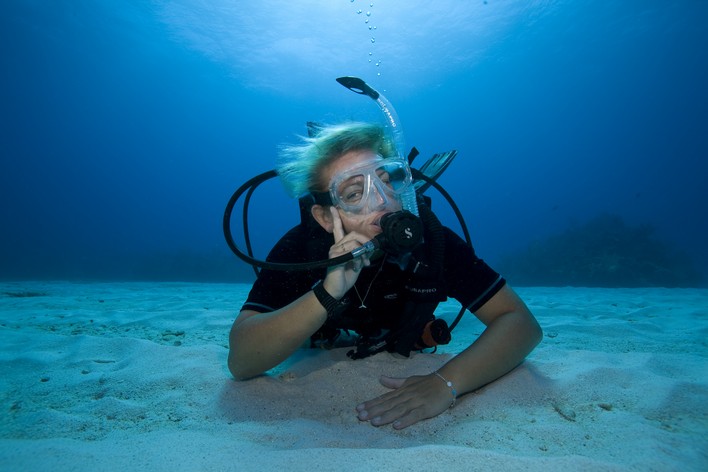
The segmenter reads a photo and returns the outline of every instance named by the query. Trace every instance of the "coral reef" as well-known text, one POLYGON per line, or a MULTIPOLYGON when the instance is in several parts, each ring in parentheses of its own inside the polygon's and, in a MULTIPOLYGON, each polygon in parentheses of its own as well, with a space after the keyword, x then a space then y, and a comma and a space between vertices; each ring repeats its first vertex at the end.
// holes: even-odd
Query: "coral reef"
POLYGON ((653 237, 654 229, 649 224, 631 228, 617 215, 601 215, 580 226, 573 227, 561 234, 552 236, 544 240, 532 242, 525 250, 505 257, 499 265, 501 271, 513 284, 531 286, 641 287, 661 286, 666 287, 685 287, 701 285, 702 278, 686 255, 653 237))

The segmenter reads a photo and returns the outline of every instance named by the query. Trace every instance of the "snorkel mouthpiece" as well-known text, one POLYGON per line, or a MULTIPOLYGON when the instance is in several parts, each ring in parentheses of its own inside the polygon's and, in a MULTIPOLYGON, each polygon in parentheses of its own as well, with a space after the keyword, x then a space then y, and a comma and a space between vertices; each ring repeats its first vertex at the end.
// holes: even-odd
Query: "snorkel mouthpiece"
POLYGON ((370 253, 379 248, 388 253, 394 255, 402 255, 410 252, 421 243, 423 236, 423 226, 420 219, 409 211, 405 210, 389 213, 383 216, 379 222, 383 232, 364 245, 351 252, 353 259, 366 253, 370 253))

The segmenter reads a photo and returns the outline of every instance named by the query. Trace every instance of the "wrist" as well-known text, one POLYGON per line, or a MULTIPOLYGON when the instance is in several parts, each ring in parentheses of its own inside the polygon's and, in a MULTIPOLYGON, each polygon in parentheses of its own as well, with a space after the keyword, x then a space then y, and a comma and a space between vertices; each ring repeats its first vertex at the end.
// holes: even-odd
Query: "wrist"
POLYGON ((348 304, 332 296, 326 289, 322 280, 319 280, 312 288, 312 290, 319 303, 324 307, 327 313, 327 320, 341 313, 347 306, 348 304))
POLYGON ((450 389, 451 398, 451 402, 448 408, 449 409, 453 408, 455 405, 457 397, 457 391, 452 381, 449 380, 443 376, 437 371, 434 371, 433 374, 434 375, 444 382, 446 386, 450 389))

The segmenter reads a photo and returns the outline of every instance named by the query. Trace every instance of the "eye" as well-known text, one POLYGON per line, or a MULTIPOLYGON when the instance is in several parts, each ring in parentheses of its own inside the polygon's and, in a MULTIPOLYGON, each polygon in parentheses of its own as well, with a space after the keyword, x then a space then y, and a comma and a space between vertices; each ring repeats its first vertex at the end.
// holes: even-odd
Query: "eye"
POLYGON ((363 188, 359 185, 352 185, 345 188, 341 195, 343 200, 348 203, 355 203, 361 200, 363 193, 363 188))
POLYGON ((391 180, 390 175, 387 171, 383 170, 378 170, 380 171, 377 171, 378 178, 385 184, 390 187, 392 186, 391 184, 391 180))
POLYGON ((406 173, 404 168, 398 167, 390 166, 386 168, 381 170, 385 172, 386 181, 384 178, 380 177, 383 182, 389 187, 394 190, 397 191, 405 185, 407 177, 406 173))
POLYGON ((342 201, 349 204, 355 204, 362 199, 364 191, 364 180, 363 176, 356 176, 345 181, 340 185, 338 193, 342 201))

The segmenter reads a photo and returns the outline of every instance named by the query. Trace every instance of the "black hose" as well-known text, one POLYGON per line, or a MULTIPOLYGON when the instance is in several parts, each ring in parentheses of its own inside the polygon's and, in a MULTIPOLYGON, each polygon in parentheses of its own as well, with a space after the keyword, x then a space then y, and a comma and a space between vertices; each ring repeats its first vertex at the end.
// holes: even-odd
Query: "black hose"
MULTIPOLYGON (((235 255, 252 266, 264 269, 293 271, 294 270, 308 270, 333 266, 345 263, 353 259, 353 255, 350 253, 330 259, 301 263, 281 263, 259 260, 252 256, 249 237, 246 232, 246 237, 249 254, 242 252, 235 244, 231 230, 231 217, 235 204, 244 192, 249 191, 248 200, 256 187, 265 181, 277 176, 276 171, 272 170, 256 176, 249 180, 236 190, 228 202, 224 213, 223 222, 223 231, 227 244, 235 255)), ((244 228, 248 229, 247 218, 247 209, 245 206, 244 213, 244 228)))

